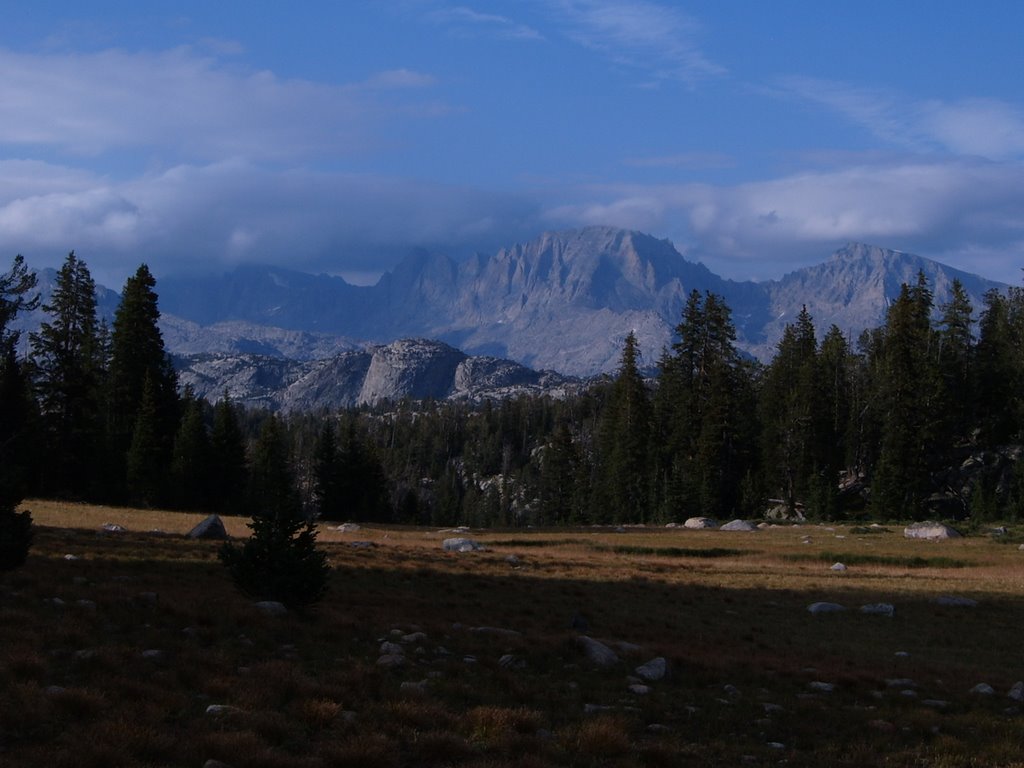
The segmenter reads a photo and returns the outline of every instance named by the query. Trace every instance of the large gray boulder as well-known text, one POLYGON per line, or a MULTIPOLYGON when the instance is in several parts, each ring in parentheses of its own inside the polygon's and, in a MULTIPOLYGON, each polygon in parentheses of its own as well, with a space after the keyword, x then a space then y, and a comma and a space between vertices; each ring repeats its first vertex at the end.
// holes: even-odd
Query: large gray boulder
POLYGON ((189 531, 187 537, 191 539, 220 540, 228 540, 229 536, 220 517, 215 514, 211 514, 189 531))
POLYGON ((448 538, 443 541, 443 547, 444 551, 453 552, 469 552, 480 551, 484 549, 483 545, 474 540, 469 538, 458 537, 456 538, 448 538))
POLYGON ((759 529, 751 522, 739 519, 735 519, 721 526, 720 530, 725 531, 753 532, 759 529))
POLYGON ((904 537, 912 539, 941 540, 953 538, 958 538, 962 535, 954 529, 944 524, 933 521, 924 521, 914 523, 906 527, 904 531, 904 537))
POLYGON ((684 522, 684 527, 688 529, 715 529, 719 527, 719 523, 714 519, 707 517, 691 517, 684 522))

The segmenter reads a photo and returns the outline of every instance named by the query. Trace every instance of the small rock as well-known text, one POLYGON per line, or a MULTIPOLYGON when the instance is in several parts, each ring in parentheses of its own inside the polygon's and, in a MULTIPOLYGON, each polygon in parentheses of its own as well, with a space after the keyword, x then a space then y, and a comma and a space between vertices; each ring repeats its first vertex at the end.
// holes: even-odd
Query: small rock
POLYGON ((350 522, 338 525, 332 530, 342 533, 350 533, 357 532, 361 530, 361 526, 359 524, 350 522))
POLYGON ((719 527, 718 521, 708 517, 691 517, 684 522, 684 527, 688 529, 694 529, 698 530, 705 529, 714 529, 719 527))
POLYGON ((260 612, 267 616, 278 617, 283 616, 288 614, 288 609, 284 604, 277 601, 258 601, 252 605, 260 612))
POLYGON ((917 686, 916 682, 908 678, 894 678, 885 680, 887 687, 892 688, 912 688, 917 686))
POLYGON ((512 654, 505 654, 499 658, 499 666, 508 669, 525 669, 527 665, 524 660, 512 654))
POLYGON ((1007 696, 1013 700, 1020 702, 1024 702, 1024 681, 1017 681, 1010 689, 1007 696))
POLYGON ((44 689, 44 693, 48 695, 59 695, 65 692, 66 690, 64 687, 56 685, 50 685, 44 689))
POLYGON ((223 716, 241 713, 242 710, 236 707, 228 705, 213 704, 208 706, 205 711, 206 714, 212 716, 223 716))
POLYGON ((636 673, 640 678, 650 682, 654 682, 662 680, 665 676, 667 672, 667 660, 663 657, 657 657, 634 669, 636 673))
POLYGON ((472 633, 507 637, 517 637, 522 636, 520 632, 515 630, 496 627, 480 626, 482 627, 473 627, 468 630, 472 633))
POLYGON ((113 533, 117 534, 126 532, 126 528, 118 524, 112 523, 104 523, 101 527, 101 531, 105 533, 113 533))
POLYGON ((577 639, 578 644, 581 646, 587 659, 592 663, 600 667, 607 667, 616 664, 619 660, 617 655, 609 647, 598 641, 585 635, 580 635, 577 639))
POLYGON ((356 541, 349 542, 349 547, 357 549, 370 549, 378 547, 375 542, 366 540, 358 540, 356 541))
POLYGON ((894 616, 894 605, 887 603, 875 603, 873 604, 867 604, 860 607, 860 612, 864 614, 873 615, 878 615, 890 617, 894 616))
POLYGON ((505 561, 509 566, 516 567, 522 563, 520 559, 516 554, 511 554, 505 557, 505 561))
POLYGON ((425 641, 429 638, 424 632, 420 631, 401 636, 401 642, 408 644, 420 643, 425 641))
POLYGON ((894 653, 894 656, 902 658, 906 658, 910 657, 910 653, 906 651, 898 651, 894 653))
POLYGON ((734 698, 738 698, 741 694, 738 688, 734 685, 730 684, 726 684, 723 688, 723 690, 729 697, 734 698))
POLYGON ((785 748, 785 744, 778 742, 768 742, 767 745, 770 748, 780 750, 785 748))
POLYGON ((846 610, 845 607, 837 603, 829 602, 815 602, 808 606, 807 610, 812 614, 815 615, 841 612, 846 610))
POLYGON ((69 561, 76 561, 80 560, 80 557, 76 555, 72 554, 65 554, 63 558, 64 560, 69 561))
POLYGON ((148 649, 143 651, 141 655, 143 659, 159 663, 166 660, 166 654, 163 650, 155 649, 148 649))
POLYGON ((671 733, 671 728, 662 724, 658 723, 652 723, 647 726, 646 729, 649 733, 662 734, 671 733))
POLYGON ((91 600, 85 599, 80 599, 75 602, 76 606, 85 610, 90 611, 96 611, 97 606, 96 602, 91 600))
POLYGON ((835 572, 844 572, 847 570, 847 566, 840 562, 835 562, 829 569, 835 572))
POLYGON ((379 657, 377 661, 377 665, 386 668, 394 668, 403 666, 406 662, 405 654, 384 654, 379 657))
POLYGON ((975 607, 979 604, 975 599, 957 596, 939 596, 932 601, 939 606, 956 607, 975 607))
POLYGON ((645 695, 650 693, 652 687, 642 684, 632 684, 627 688, 630 692, 636 695, 645 695))
POLYGON ((780 705, 772 703, 764 703, 763 706, 764 712, 767 714, 783 713, 786 710, 780 705))
POLYGON ((993 695, 995 691, 992 686, 985 683, 979 683, 970 689, 969 693, 977 695, 988 696, 993 695))
POLYGON ((203 768, 233 768, 233 765, 217 760, 213 759, 209 759, 204 763, 203 768))
POLYGON ((401 693, 419 696, 425 695, 427 691, 427 685, 426 681, 415 682, 407 681, 401 683, 400 688, 401 693))
POLYGON ((835 688, 835 684, 819 681, 813 681, 807 686, 812 690, 824 693, 829 693, 833 692, 835 688))
POLYGON ((385 641, 380 645, 379 652, 384 655, 404 655, 405 651, 403 646, 389 641, 385 641))
POLYGON ((598 714, 613 711, 615 708, 611 706, 591 704, 584 704, 584 714, 598 714))

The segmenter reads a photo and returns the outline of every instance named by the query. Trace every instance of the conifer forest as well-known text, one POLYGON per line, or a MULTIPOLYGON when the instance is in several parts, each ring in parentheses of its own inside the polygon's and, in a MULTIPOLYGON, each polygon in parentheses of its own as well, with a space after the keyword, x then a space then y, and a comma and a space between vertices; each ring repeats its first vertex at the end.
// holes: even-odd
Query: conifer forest
POLYGON ((173 363, 160 338, 157 284, 145 264, 127 281, 110 327, 97 317, 95 284, 85 263, 71 252, 64 263, 40 328, 30 336, 26 355, 11 321, 38 304, 34 275, 19 256, 0 277, 0 511, 4 526, 17 526, 17 502, 29 496, 252 515, 265 508, 291 509, 308 518, 477 527, 667 524, 700 515, 716 518, 901 519, 1016 519, 1024 515, 1024 288, 986 294, 983 306, 973 307, 958 284, 949 303, 937 307, 923 276, 891 302, 883 325, 850 340, 835 326, 820 330, 806 309, 787 327, 770 363, 754 362, 737 351, 730 309, 718 295, 691 293, 675 329, 674 343, 655 360, 642 360, 633 334, 624 337, 618 369, 565 397, 525 396, 497 401, 405 401, 337 412, 275 414, 239 408, 227 395, 210 404, 179 388, 173 363))

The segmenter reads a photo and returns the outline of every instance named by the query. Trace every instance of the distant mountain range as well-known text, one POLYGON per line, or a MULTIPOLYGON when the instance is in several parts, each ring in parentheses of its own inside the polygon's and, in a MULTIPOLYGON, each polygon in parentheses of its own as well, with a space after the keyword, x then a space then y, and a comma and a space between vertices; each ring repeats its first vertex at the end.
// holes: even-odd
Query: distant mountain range
POLYGON ((510 359, 531 367, 584 377, 616 368, 625 335, 634 329, 647 365, 653 365, 671 339, 688 294, 694 289, 721 294, 732 310, 740 348, 761 359, 770 359, 783 329, 806 304, 821 335, 834 323, 854 341, 863 329, 881 324, 888 303, 897 296, 902 282, 913 282, 920 270, 928 278, 938 306, 948 299, 951 282, 959 277, 977 309, 986 290, 1007 286, 918 256, 855 243, 838 250, 825 262, 768 282, 732 281, 715 275, 702 264, 687 261, 670 243, 639 232, 603 227, 545 233, 533 241, 460 262, 423 251, 413 253, 372 286, 354 286, 339 277, 306 274, 277 267, 244 266, 218 276, 161 277, 157 285, 169 349, 179 353, 252 353, 306 360, 324 357, 368 342, 380 344, 411 337, 441 340, 470 354, 510 359))
MULTIPOLYGON (((903 282, 913 283, 921 270, 934 291, 936 307, 948 300, 951 282, 958 277, 978 310, 985 292, 1007 286, 915 255, 851 242, 826 261, 767 282, 729 281, 684 258, 671 243, 639 232, 603 227, 545 233, 535 240, 461 262, 423 251, 414 252, 372 286, 354 286, 339 277, 307 274, 278 267, 242 266, 221 275, 168 276, 157 279, 161 325, 167 347, 178 358, 183 377, 201 393, 218 393, 226 387, 240 399, 281 407, 354 404, 403 395, 371 375, 368 385, 360 378, 390 355, 411 365, 429 358, 430 387, 415 375, 399 380, 433 397, 472 396, 478 384, 491 393, 510 386, 560 386, 563 380, 536 369, 583 378, 616 369, 626 333, 636 331, 646 366, 653 367, 663 349, 670 344, 688 294, 694 289, 722 295, 732 310, 739 347, 762 360, 770 359, 784 328, 806 304, 821 335, 834 323, 854 342, 862 330, 879 325, 903 282), (336 376, 349 383, 329 394, 321 379, 336 376), (399 355, 393 341, 419 338, 399 355), (465 370, 490 371, 489 377, 466 377, 465 370), (319 386, 323 394, 319 400, 311 392, 319 386)), ((112 320, 119 296, 101 285, 98 289, 99 313, 112 320)), ((40 289, 46 300, 57 276, 53 269, 40 271, 40 289)), ((40 310, 19 318, 19 326, 33 331, 46 316, 40 310)))

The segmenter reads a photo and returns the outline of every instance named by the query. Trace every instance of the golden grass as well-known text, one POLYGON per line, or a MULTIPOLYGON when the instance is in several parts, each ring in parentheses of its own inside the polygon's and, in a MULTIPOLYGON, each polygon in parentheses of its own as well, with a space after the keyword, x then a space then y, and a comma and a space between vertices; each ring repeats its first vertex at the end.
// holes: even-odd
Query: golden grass
MULTIPOLYGON (((204 516, 34 501, 26 502, 40 528, 26 567, 0 579, 0 764, 7 765, 201 765, 210 758, 238 766, 630 766, 743 764, 834 765, 1013 765, 1021 722, 1005 692, 1019 677, 1019 630, 1024 624, 1024 552, 984 536, 937 543, 905 540, 896 525, 889 534, 857 534, 842 526, 785 527, 750 534, 659 529, 475 532, 488 551, 458 555, 441 551, 444 530, 370 526, 349 534, 322 528, 319 538, 335 569, 327 597, 310 616, 264 617, 234 591, 215 555, 218 545, 181 536, 204 516), (585 618, 593 637, 639 645, 610 670, 590 669, 576 645, 573 617, 585 618), (668 658, 671 676, 640 695, 628 690, 634 667, 658 655, 668 658), (419 631, 427 638, 405 644, 407 664, 394 669, 377 666, 380 643, 419 631), (810 616, 805 607, 818 600, 838 601, 851 609, 838 615, 810 616), (837 574, 818 556, 833 552, 866 563, 837 574), (897 606, 893 618, 862 615, 856 607, 881 600, 897 606), (945 593, 978 599, 976 608, 940 607, 932 599, 945 593), (986 698, 967 693, 978 681, 992 684, 998 695, 986 698), (912 679, 913 698, 886 684, 892 678, 912 679), (813 693, 813 680, 834 683, 833 694, 813 693), (103 523, 121 524, 128 532, 103 535, 103 523), (235 708, 219 715, 205 714, 211 703, 235 708), (473 631, 480 627, 516 630, 517 634, 473 631), (946 701, 944 709, 922 703, 928 698, 946 701)), ((248 535, 245 519, 224 518, 232 535, 248 535)))

